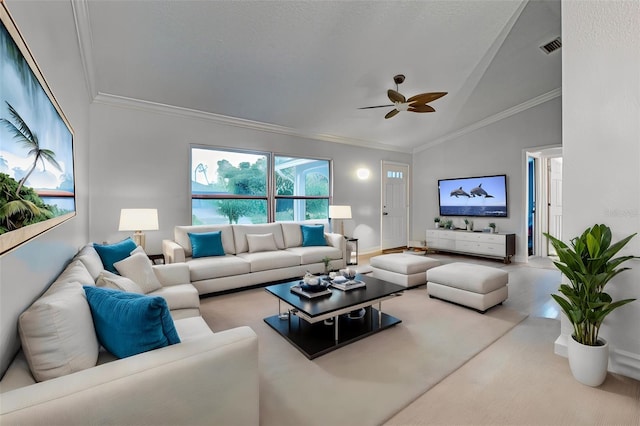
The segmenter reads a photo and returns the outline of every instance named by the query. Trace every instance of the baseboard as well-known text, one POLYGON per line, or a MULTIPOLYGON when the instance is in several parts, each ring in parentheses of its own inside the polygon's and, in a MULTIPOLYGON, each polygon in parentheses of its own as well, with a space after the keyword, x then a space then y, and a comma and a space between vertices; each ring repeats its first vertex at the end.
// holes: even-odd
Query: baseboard
POLYGON ((609 367, 609 371, 638 380, 640 380, 640 354, 637 354, 618 349, 613 349, 610 354, 609 367))
POLYGON ((554 345, 554 353, 561 356, 566 357, 568 356, 567 349, 567 336, 562 334, 555 340, 554 345))

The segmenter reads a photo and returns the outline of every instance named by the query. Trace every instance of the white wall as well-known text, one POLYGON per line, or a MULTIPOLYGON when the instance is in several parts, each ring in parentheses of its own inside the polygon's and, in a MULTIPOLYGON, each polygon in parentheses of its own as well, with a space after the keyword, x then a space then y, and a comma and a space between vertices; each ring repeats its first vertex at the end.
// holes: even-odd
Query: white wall
MULTIPOLYGON (((579 234, 587 227, 599 222, 611 226, 615 241, 640 230, 640 33, 640 1, 608 2, 562 1, 563 77, 563 136, 564 144, 563 195, 563 239, 567 240, 579 234)), ((601 328, 601 336, 609 341, 611 348, 610 369, 640 380, 640 301, 636 301, 612 313, 601 328)), ((640 260, 632 260, 625 265, 634 268, 618 276, 609 285, 608 291, 614 300, 631 297, 640 299, 640 260)), ((640 255, 640 235, 630 242, 624 254, 640 255)), ((565 330, 563 336, 565 341, 568 334, 565 330)))
POLYGON ((91 241, 117 241, 126 237, 127 233, 117 231, 120 208, 158 208, 160 230, 146 232, 148 253, 161 253, 161 239, 172 239, 174 225, 191 224, 189 189, 190 180, 189 159, 189 144, 217 146, 270 151, 287 154, 334 159, 334 204, 351 204, 353 219, 345 222, 345 234, 359 238, 360 252, 380 249, 379 227, 380 219, 380 160, 390 160, 410 164, 410 154, 356 147, 342 144, 324 142, 222 124, 212 119, 167 108, 161 111, 128 107, 111 102, 91 104, 91 132, 92 148, 90 162, 92 175, 98 177, 91 182, 91 241), (366 182, 356 178, 356 169, 365 167, 371 170, 370 178, 366 182))
MULTIPOLYGON (((526 166, 523 150, 527 148, 561 144, 562 115, 560 97, 549 101, 472 132, 418 152, 413 156, 413 231, 412 240, 425 240, 425 230, 434 227, 433 218, 439 216, 437 179, 502 174, 507 174, 508 208, 508 218, 473 218, 475 229, 486 227, 489 222, 495 222, 499 232, 516 232, 516 261, 525 261, 528 254, 521 249, 526 243, 526 235, 521 235, 526 226, 525 210, 526 206, 525 175, 526 166)), ((464 226, 463 218, 453 218, 460 227, 464 226)))
POLYGON ((18 348, 17 317, 34 299, 38 297, 64 267, 66 263, 88 239, 88 180, 88 98, 84 83, 70 2, 17 2, 9 0, 8 7, 47 81, 74 130, 76 197, 77 216, 14 250, 0 257, 0 374, 3 374, 18 348))

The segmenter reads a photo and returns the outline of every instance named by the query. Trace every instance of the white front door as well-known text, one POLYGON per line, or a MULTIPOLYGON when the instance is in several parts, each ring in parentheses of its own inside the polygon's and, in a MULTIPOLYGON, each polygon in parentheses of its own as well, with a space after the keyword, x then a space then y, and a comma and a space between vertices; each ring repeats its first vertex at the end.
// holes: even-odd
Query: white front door
POLYGON ((382 250, 393 248, 407 246, 407 237, 408 215, 409 210, 408 201, 409 175, 409 165, 382 161, 382 191, 381 246, 382 250))

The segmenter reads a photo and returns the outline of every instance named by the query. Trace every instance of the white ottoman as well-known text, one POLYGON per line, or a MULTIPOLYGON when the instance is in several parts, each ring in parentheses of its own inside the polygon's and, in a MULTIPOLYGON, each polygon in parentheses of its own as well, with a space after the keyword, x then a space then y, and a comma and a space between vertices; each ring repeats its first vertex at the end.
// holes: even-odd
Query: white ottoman
POLYGON ((482 313, 507 299, 508 295, 508 273, 501 269, 479 265, 457 262, 436 267, 430 270, 428 275, 427 292, 429 296, 448 301, 475 309, 482 313))
POLYGON ((399 253, 377 255, 369 260, 374 277, 406 287, 412 287, 426 284, 427 280, 427 276, 426 271, 441 264, 438 260, 423 256, 399 253))

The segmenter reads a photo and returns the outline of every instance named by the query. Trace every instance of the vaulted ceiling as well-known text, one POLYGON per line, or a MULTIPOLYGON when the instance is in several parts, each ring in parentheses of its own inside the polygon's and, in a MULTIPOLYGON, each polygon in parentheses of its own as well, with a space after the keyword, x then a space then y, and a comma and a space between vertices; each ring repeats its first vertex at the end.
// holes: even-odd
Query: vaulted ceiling
POLYGON ((216 1, 136 0, 112 1, 76 0, 74 8, 90 91, 104 100, 128 99, 210 113, 212 118, 229 117, 242 123, 275 126, 281 131, 314 138, 408 152, 430 145, 561 95, 561 50, 546 55, 539 47, 561 35, 560 1, 479 0, 409 1, 216 1), (393 108, 359 109, 366 106, 390 104, 386 90, 395 88, 392 76, 403 73, 407 78, 398 90, 407 97, 423 92, 446 91, 448 95, 431 103, 437 112, 429 113, 402 112, 390 120, 383 117, 393 108))

